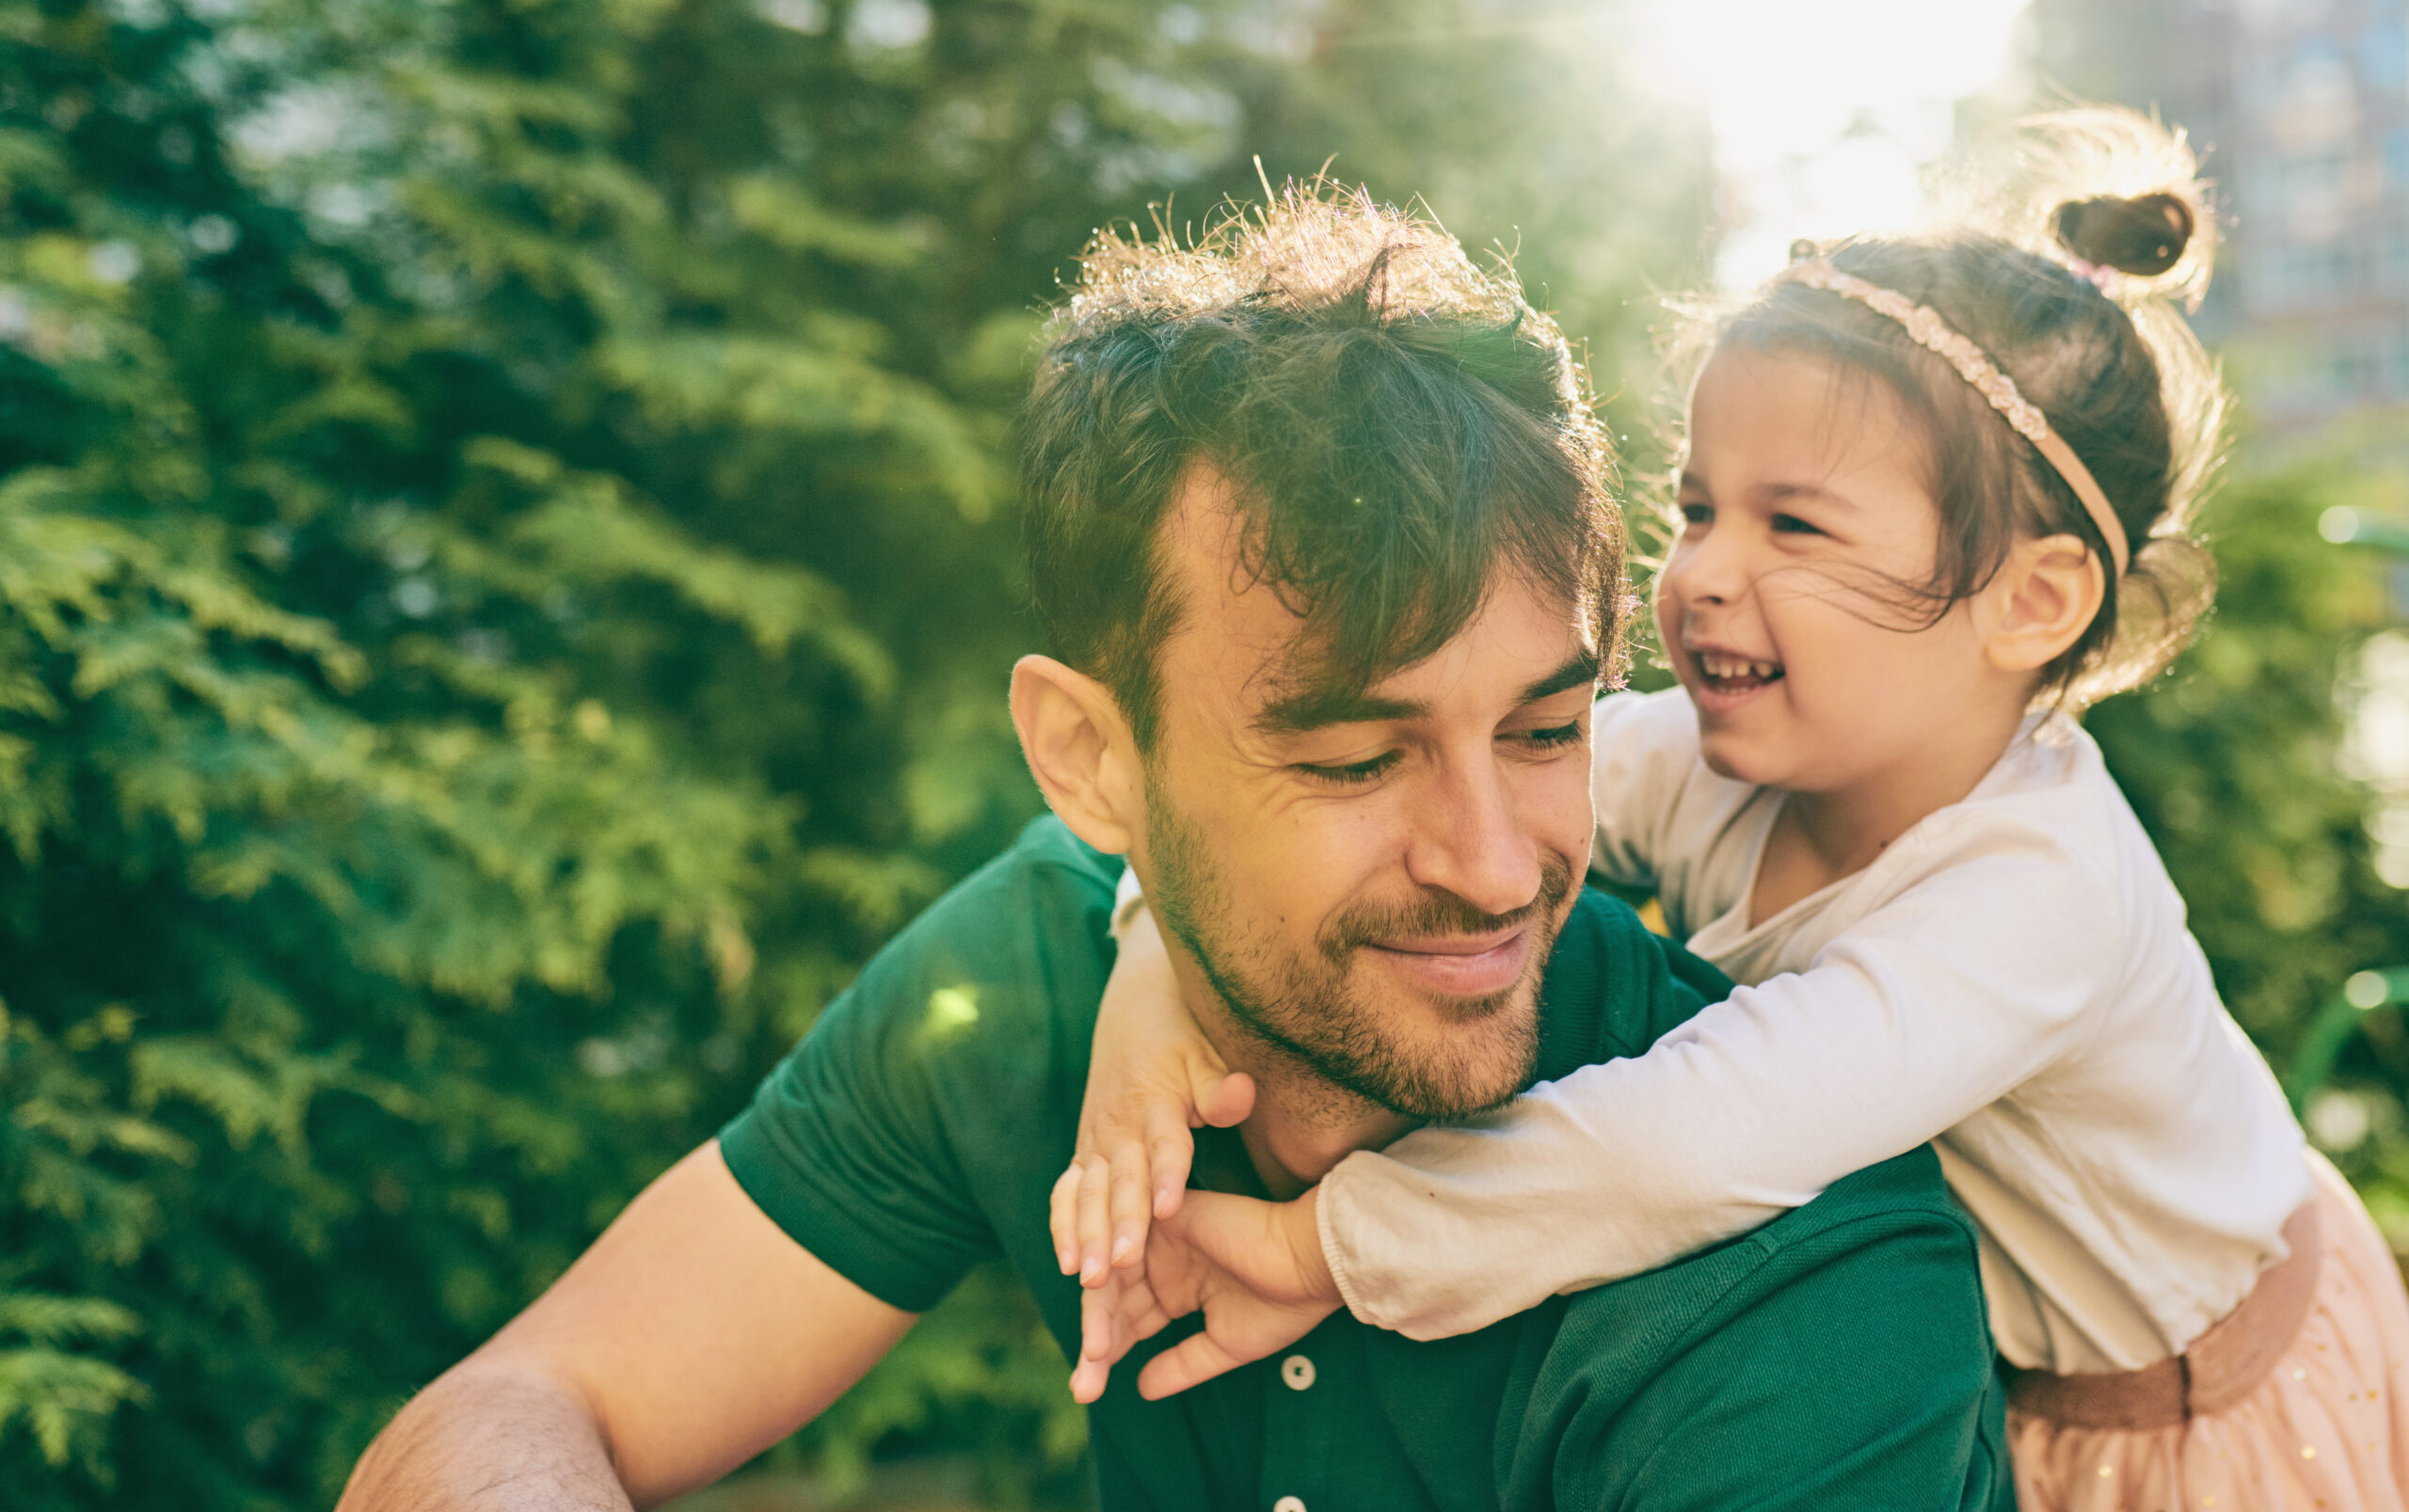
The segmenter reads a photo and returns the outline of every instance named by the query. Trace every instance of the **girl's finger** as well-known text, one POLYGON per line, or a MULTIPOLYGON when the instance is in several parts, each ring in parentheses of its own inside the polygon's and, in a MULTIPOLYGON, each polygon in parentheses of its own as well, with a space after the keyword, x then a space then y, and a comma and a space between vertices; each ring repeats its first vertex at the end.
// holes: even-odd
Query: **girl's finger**
POLYGON ((1197 1086, 1192 1094, 1200 1122, 1219 1127, 1227 1127, 1242 1122, 1252 1111, 1256 1090, 1252 1077, 1242 1072, 1217 1074, 1208 1085, 1197 1086))
POLYGON ((1151 1209, 1148 1176, 1149 1159, 1145 1145, 1132 1138, 1120 1145, 1112 1155, 1109 1205, 1112 1234, 1109 1263, 1116 1267, 1133 1267, 1142 1261, 1151 1209))
POLYGON ((1153 1216, 1167 1219, 1177 1213, 1192 1164, 1193 1138, 1184 1120, 1173 1109, 1158 1106, 1150 1113, 1150 1132, 1153 1216))
POLYGON ((1080 1251, 1078 1272, 1081 1285, 1093 1288, 1101 1285, 1105 1278, 1109 1239, 1109 1166, 1104 1159, 1092 1157, 1079 1161, 1081 1175, 1077 1202, 1077 1227, 1080 1251))
POLYGON ((1079 1250, 1077 1233, 1077 1208, 1081 1172, 1080 1165, 1075 1160, 1055 1183, 1049 1197, 1049 1231, 1061 1272, 1066 1275, 1076 1274, 1078 1268, 1079 1250))

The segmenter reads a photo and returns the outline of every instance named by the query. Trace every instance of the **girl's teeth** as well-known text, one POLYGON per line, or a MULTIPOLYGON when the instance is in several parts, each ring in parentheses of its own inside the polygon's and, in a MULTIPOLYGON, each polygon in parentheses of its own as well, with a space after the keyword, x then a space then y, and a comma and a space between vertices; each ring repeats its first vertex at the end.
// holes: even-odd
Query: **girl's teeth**
POLYGON ((1709 676, 1718 679, 1751 677, 1760 680, 1769 680, 1776 671, 1774 663, 1734 658, 1715 653, 1701 653, 1700 665, 1709 676))

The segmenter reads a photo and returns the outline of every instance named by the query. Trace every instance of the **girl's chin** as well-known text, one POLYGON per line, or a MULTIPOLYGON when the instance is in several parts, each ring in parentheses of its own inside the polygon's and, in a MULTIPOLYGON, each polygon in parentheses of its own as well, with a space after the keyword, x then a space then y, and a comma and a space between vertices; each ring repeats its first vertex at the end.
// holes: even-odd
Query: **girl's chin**
POLYGON ((1772 773, 1764 770, 1764 763, 1748 759, 1751 753, 1728 751, 1720 748, 1713 741, 1702 745, 1701 756, 1705 765, 1717 775, 1730 780, 1761 787, 1776 785, 1771 781, 1772 773))
POLYGON ((1708 768, 1721 777, 1756 786, 1779 786, 1790 769, 1783 756, 1795 755, 1795 750, 1786 751, 1768 744, 1763 738, 1752 738, 1734 731, 1701 727, 1700 757, 1708 768))

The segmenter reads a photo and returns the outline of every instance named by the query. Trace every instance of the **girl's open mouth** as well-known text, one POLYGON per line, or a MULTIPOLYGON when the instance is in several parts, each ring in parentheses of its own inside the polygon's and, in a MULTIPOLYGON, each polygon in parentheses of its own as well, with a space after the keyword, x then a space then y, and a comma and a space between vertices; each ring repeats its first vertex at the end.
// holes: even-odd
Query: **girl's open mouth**
POLYGON ((1737 694, 1752 692, 1782 678, 1784 671, 1780 663, 1741 658, 1718 652, 1700 651, 1693 654, 1702 680, 1710 690, 1719 693, 1737 694))

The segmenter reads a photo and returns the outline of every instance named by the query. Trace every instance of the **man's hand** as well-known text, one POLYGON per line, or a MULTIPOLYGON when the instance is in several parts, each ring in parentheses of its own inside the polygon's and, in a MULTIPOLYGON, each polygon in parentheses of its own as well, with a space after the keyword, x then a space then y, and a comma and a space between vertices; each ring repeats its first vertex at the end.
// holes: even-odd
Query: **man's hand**
POLYGON ((1294 1202, 1273 1203, 1220 1193, 1196 1191, 1176 1216, 1153 1225, 1142 1272, 1117 1272, 1083 1297, 1081 1358, 1071 1379, 1074 1397, 1090 1403, 1101 1395, 1110 1366, 1173 1319, 1203 1308, 1206 1328, 1151 1361, 1140 1376, 1139 1393, 1151 1401, 1174 1393, 1283 1348, 1307 1333, 1339 1306, 1340 1297, 1321 1251, 1316 1223, 1316 1194, 1310 1191, 1294 1202))
POLYGON ((1142 908, 1134 915, 1109 979, 1095 1028, 1074 1160, 1053 1188, 1048 1220, 1061 1268, 1092 1289, 1105 1286, 1109 1270, 1133 1270, 1144 1257, 1150 1219, 1170 1218, 1180 1207, 1193 1154, 1192 1127, 1235 1125, 1250 1113, 1255 1093, 1252 1077, 1229 1070, 1183 1006, 1169 955, 1150 913, 1142 908))

